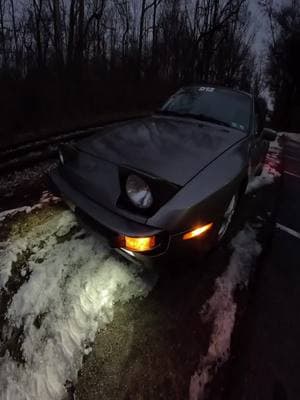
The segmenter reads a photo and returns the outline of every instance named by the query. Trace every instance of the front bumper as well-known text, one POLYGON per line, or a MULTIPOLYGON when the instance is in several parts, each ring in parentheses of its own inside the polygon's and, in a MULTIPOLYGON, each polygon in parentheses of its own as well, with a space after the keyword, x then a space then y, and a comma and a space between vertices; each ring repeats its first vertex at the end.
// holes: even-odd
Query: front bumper
MULTIPOLYGON (((109 244, 112 248, 117 248, 118 239, 120 235, 124 235, 134 237, 141 237, 156 236, 158 239, 158 244, 153 250, 141 253, 145 256, 155 257, 163 254, 169 249, 170 237, 168 233, 156 228, 141 224, 116 214, 100 205, 96 203, 73 187, 61 174, 58 168, 50 173, 50 185, 52 191, 60 195, 66 200, 75 204, 75 208, 74 213, 82 223, 95 231, 100 233, 108 240, 109 244)), ((125 252, 128 258, 129 252, 125 252)))
POLYGON ((205 253, 210 250, 215 242, 215 234, 213 229, 207 236, 186 241, 182 241, 182 233, 172 235, 160 229, 135 222, 117 214, 96 203, 88 197, 77 190, 62 176, 58 168, 50 173, 50 182, 51 190, 60 195, 65 199, 75 204, 75 214, 82 224, 105 237, 108 241, 109 245, 126 258, 132 261, 144 261, 150 258, 163 258, 171 255, 177 258, 191 257, 196 249, 197 253, 205 253), (155 236, 158 240, 158 244, 152 251, 138 252, 132 252, 118 247, 120 234, 133 237, 142 237, 155 236))

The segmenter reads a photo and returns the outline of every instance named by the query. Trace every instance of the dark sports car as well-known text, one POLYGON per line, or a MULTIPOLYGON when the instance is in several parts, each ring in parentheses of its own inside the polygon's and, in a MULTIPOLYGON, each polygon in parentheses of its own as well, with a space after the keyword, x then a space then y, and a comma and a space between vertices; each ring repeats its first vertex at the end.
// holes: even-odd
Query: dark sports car
POLYGON ((150 117, 118 123, 100 129, 96 134, 71 146, 67 145, 60 150, 60 165, 51 175, 52 182, 78 216, 103 234, 108 240, 111 246, 126 256, 135 257, 141 255, 154 257, 164 254, 172 249, 193 243, 202 249, 208 249, 220 241, 228 230, 240 197, 244 192, 249 180, 260 171, 268 147, 267 140, 272 140, 270 132, 263 129, 264 109, 252 95, 239 91, 222 87, 205 85, 183 88, 170 98, 163 107, 150 117))

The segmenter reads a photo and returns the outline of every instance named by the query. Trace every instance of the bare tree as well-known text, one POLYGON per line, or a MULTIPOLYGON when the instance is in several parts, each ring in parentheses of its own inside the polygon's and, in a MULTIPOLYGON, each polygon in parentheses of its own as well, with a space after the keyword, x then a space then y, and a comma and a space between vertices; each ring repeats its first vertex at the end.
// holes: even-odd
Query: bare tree
MULTIPOLYGON (((299 77, 300 61, 299 51, 300 43, 300 4, 299 0, 291 0, 277 9, 269 2, 266 3, 273 8, 266 10, 272 15, 272 19, 269 19, 270 29, 272 33, 269 48, 267 68, 266 69, 270 91, 274 98, 274 121, 281 127, 286 129, 299 128, 300 124, 299 111, 300 113, 300 81, 299 77)), ((264 2, 263 6, 267 6, 264 2)))
POLYGON ((13 50, 14 58, 15 68, 17 71, 20 67, 19 63, 20 55, 19 45, 18 38, 18 28, 17 28, 15 12, 14 0, 10 0, 10 4, 11 22, 11 26, 13 34, 13 39, 14 43, 13 50))
POLYGON ((5 14, 6 0, 0 0, 0 47, 2 62, 2 68, 5 69, 7 65, 7 58, 6 39, 6 33, 5 18, 5 14))
POLYGON ((60 8, 60 0, 50 0, 50 7, 52 12, 52 16, 54 33, 54 47, 56 63, 59 70, 61 70, 64 64, 63 49, 62 25, 61 11, 60 8))
MULTIPOLYGON (((261 74, 255 75, 256 64, 251 47, 253 38, 250 34, 250 24, 248 12, 249 0, 23 0, 16 5, 16 0, 0 0, 0 79, 4 80, 9 75, 20 78, 14 84, 22 86, 21 80, 30 76, 25 85, 30 97, 41 96, 41 101, 35 101, 39 105, 52 94, 53 98, 62 101, 61 108, 69 106, 69 110, 76 109, 73 104, 77 95, 77 107, 80 114, 83 104, 88 111, 93 107, 97 107, 100 98, 103 103, 108 99, 112 102, 114 91, 119 92, 120 98, 128 96, 132 102, 136 101, 135 97, 129 95, 130 91, 144 88, 145 97, 149 97, 149 92, 163 96, 165 92, 184 84, 203 81, 209 81, 249 89, 252 85, 257 92, 260 84, 261 74), (82 93, 87 93, 83 101, 82 93), (48 90, 43 87, 48 83, 48 90)), ((278 45, 277 17, 272 7, 272 0, 265 0, 266 17, 273 23, 275 45, 272 49, 272 57, 283 48, 278 45)), ((271 85, 280 87, 282 79, 274 78, 271 85)), ((280 67, 281 75, 286 72, 280 67)))

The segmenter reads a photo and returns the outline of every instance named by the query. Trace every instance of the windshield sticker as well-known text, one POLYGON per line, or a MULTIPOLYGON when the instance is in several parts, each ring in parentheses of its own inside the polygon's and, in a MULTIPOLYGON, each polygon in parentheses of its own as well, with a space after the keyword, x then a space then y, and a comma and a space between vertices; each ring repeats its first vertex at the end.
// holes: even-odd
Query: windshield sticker
POLYGON ((231 122, 231 126, 236 129, 239 129, 245 131, 245 126, 237 123, 235 122, 231 122))
POLYGON ((215 88, 211 87, 200 87, 199 90, 201 92, 205 92, 203 91, 210 93, 214 92, 215 90, 215 88))

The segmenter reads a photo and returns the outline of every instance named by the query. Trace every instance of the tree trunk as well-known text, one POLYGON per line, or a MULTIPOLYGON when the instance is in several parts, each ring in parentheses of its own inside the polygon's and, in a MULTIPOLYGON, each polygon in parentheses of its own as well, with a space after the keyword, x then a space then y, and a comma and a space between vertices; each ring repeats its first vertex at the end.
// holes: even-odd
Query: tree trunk
POLYGON ((144 26, 145 14, 146 4, 146 0, 142 0, 142 6, 140 19, 139 26, 139 30, 138 49, 138 55, 137 64, 136 69, 137 67, 136 73, 137 79, 140 80, 141 78, 142 59, 143 45, 144 26))
POLYGON ((13 32, 14 48, 14 55, 15 67, 17 71, 19 68, 19 51, 18 40, 16 23, 15 16, 14 0, 10 0, 11 9, 12 25, 13 32))
POLYGON ((85 0, 78 0, 78 21, 77 32, 76 53, 76 62, 79 74, 81 75, 82 71, 84 55, 84 46, 85 42, 84 31, 85 6, 85 0))
POLYGON ((53 12, 54 34, 54 39, 55 55, 57 67, 59 72, 62 70, 64 62, 63 56, 62 41, 62 25, 60 9, 60 1, 58 0, 53 0, 53 12))
POLYGON ((154 76, 155 75, 157 68, 156 69, 157 63, 157 28, 156 24, 157 10, 158 3, 157 0, 154 0, 153 8, 152 27, 152 34, 153 32, 152 40, 152 46, 151 65, 151 72, 154 76))
POLYGON ((6 35, 4 23, 4 16, 5 0, 0 0, 0 50, 2 54, 2 67, 3 69, 6 68, 7 62, 6 43, 6 35))
POLYGON ((70 70, 73 63, 74 55, 74 44, 75 24, 75 1, 77 0, 71 0, 69 12, 69 20, 68 35, 67 56, 67 62, 68 70, 70 70))

